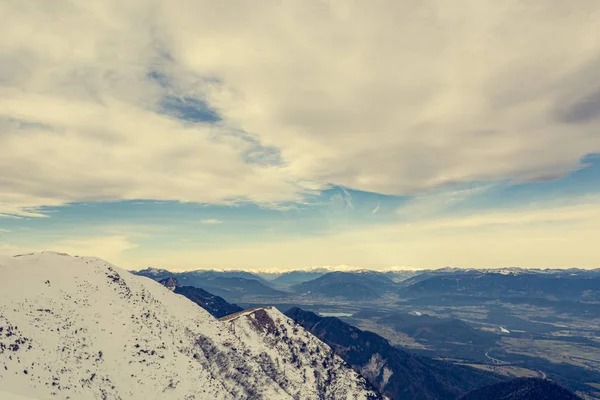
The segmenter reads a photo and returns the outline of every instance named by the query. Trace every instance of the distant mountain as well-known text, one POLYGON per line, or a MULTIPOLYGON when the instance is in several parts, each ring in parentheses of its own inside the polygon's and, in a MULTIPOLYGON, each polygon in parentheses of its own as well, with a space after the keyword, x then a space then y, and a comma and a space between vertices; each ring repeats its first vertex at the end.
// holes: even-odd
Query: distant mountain
POLYGON ((137 275, 146 276, 158 280, 171 276, 174 276, 180 280, 185 279, 193 281, 195 279, 200 279, 202 280, 216 277, 223 278, 241 278, 251 280, 256 280, 267 286, 270 286, 269 281, 265 279, 258 274, 252 272, 237 270, 198 270, 179 272, 171 272, 164 269, 149 268, 137 271, 130 271, 137 275))
POLYGON ((361 330, 333 317, 321 317, 314 313, 295 307, 284 313, 326 343, 349 364, 358 370, 374 386, 383 394, 392 399, 453 399, 471 390, 487 384, 498 382, 501 378, 495 375, 466 367, 414 355, 392 346, 387 340, 374 333, 361 330))
POLYGON ((418 274, 420 272, 416 271, 406 270, 407 271, 401 270, 399 271, 388 271, 382 272, 383 274, 391 279, 395 282, 402 282, 418 274))
POLYGON ((406 281, 400 293, 404 298, 412 298, 451 295, 463 295, 502 298, 519 296, 566 300, 586 300, 595 301, 600 300, 600 277, 586 274, 575 275, 528 273, 515 273, 511 272, 505 273, 467 272, 437 275, 429 273, 422 278, 418 275, 406 281))
POLYGON ((404 287, 407 287, 423 281, 427 280, 431 278, 443 276, 466 275, 471 275, 475 276, 483 272, 472 270, 465 270, 453 268, 442 268, 444 269, 422 271, 405 280, 401 282, 404 287))
POLYGON ((365 379, 338 358, 331 349, 275 309, 236 315, 226 321, 217 320, 202 308, 154 281, 133 275, 98 258, 65 256, 54 253, 36 253, 16 258, 0 258, 0 397, 11 399, 162 399, 169 400, 192 399, 231 400, 243 399, 288 400, 296 399, 319 400, 338 400, 374 399, 379 396, 367 387, 365 379))
POLYGON ((295 285, 291 287, 296 293, 303 294, 310 294, 311 296, 338 297, 348 300, 358 301, 365 300, 376 299, 388 292, 393 292, 397 290, 397 284, 383 273, 366 271, 340 272, 331 272, 310 281, 295 285))
POLYGON ((148 269, 137 271, 133 271, 134 275, 144 276, 159 281, 166 278, 173 277, 183 286, 190 286, 203 289, 212 294, 222 297, 228 301, 238 301, 244 298, 244 296, 284 296, 288 294, 270 286, 264 279, 259 277, 254 274, 242 271, 225 271, 203 270, 184 272, 170 272, 166 270, 148 269))
POLYGON ((189 286, 180 286, 177 280, 171 277, 161 280, 160 283, 174 292, 174 293, 182 295, 206 310, 217 319, 243 310, 244 309, 235 304, 231 304, 220 297, 212 294, 200 288, 189 286))
POLYGON ((265 285, 259 281, 250 279, 231 277, 212 277, 204 280, 200 279, 187 279, 183 276, 180 281, 182 285, 200 287, 210 292, 232 300, 241 299, 245 296, 265 296, 269 297, 278 296, 285 296, 289 294, 265 285))
POLYGON ((541 400, 545 399, 552 400, 581 400, 581 398, 568 390, 550 381, 537 378, 520 378, 509 381, 497 383, 477 389, 461 397, 460 400, 541 400))
POLYGON ((283 274, 282 272, 270 271, 253 271, 253 273, 266 280, 267 281, 271 282, 272 281, 283 274))
POLYGON ((271 281, 274 285, 282 287, 287 287, 309 281, 320 277, 326 274, 326 271, 293 271, 287 272, 281 274, 276 278, 271 281))

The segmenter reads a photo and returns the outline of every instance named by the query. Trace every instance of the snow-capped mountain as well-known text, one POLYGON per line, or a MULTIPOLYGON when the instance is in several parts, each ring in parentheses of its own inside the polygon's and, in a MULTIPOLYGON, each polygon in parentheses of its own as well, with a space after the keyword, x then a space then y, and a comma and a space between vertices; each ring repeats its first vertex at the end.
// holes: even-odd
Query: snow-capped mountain
MULTIPOLYGON (((368 399, 374 394, 364 386, 364 381, 344 363, 338 363, 329 348, 314 338, 307 340, 307 350, 319 347, 321 355, 312 359, 308 355, 301 359, 308 379, 299 386, 292 348, 300 350, 307 333, 299 326, 289 326, 287 335, 279 335, 283 343, 278 344, 275 335, 271 341, 269 331, 252 330, 249 313, 220 322, 194 303, 152 280, 135 276, 98 258, 72 257, 55 253, 36 253, 17 257, 0 259, 0 392, 18 398, 47 399, 307 399, 325 398, 368 399), (319 391, 322 383, 344 385, 344 397, 337 397, 337 389, 322 397, 319 391), (336 368, 324 364, 323 360, 329 360, 336 368), (329 377, 329 381, 308 377, 329 377), (253 340, 246 339, 246 335, 253 335, 253 340)), ((283 321, 282 327, 287 325, 287 319, 273 309, 264 312, 274 321, 283 321)))
MULTIPOLYGON (((270 376, 294 398, 316 398, 349 399, 354 398, 354 393, 366 392, 368 384, 365 379, 353 370, 324 343, 273 307, 264 307, 247 310, 220 319, 229 324, 230 331, 244 343, 252 343, 253 357, 261 360, 270 367, 270 376)), ((377 393, 371 392, 370 398, 378 398, 377 393)))

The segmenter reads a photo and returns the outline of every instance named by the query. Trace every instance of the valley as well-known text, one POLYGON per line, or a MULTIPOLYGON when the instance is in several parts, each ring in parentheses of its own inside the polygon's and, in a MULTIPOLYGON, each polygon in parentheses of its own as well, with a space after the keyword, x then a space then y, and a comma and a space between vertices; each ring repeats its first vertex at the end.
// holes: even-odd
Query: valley
MULTIPOLYGON (((47 252, 20 255, 0 261, 0 267, 9 280, 4 282, 0 298, 0 358, 5 370, 0 372, 0 390, 42 397, 53 396, 60 398, 136 398, 160 390, 168 398, 226 398, 377 399, 382 398, 455 399, 497 383, 504 390, 561 391, 560 385, 587 399, 598 399, 600 346, 598 327, 590 318, 597 310, 593 301, 502 296, 496 299, 475 295, 405 297, 411 283, 372 271, 322 273, 321 277, 285 286, 236 271, 196 271, 177 273, 154 270, 127 272, 100 259, 47 252), (11 286, 21 271, 28 271, 24 288, 11 286), (216 295, 200 287, 205 283, 225 296, 216 295), (515 386, 514 378, 527 379, 515 386)), ((406 281, 420 282, 418 273, 406 281)))
MULTIPOLYGON (((445 360, 509 377, 533 377, 548 378, 566 386, 588 399, 600 399, 600 392, 597 387, 600 382, 600 304, 597 300, 600 285, 590 291, 591 282, 597 283, 597 271, 581 272, 572 275, 528 273, 526 278, 514 276, 516 282, 528 280, 526 288, 536 285, 536 279, 541 279, 546 284, 561 286, 560 280, 566 280, 574 288, 559 292, 559 296, 511 287, 510 276, 498 274, 484 277, 486 287, 495 286, 494 277, 502 281, 495 289, 497 297, 490 296, 478 287, 473 286, 456 294, 434 290, 410 297, 405 294, 416 290, 408 287, 416 283, 422 287, 427 279, 416 274, 407 281, 395 282, 397 289, 394 293, 384 289, 379 297, 356 300, 353 296, 329 296, 325 293, 290 293, 285 296, 270 298, 244 297, 248 302, 239 303, 243 308, 270 302, 283 311, 295 306, 314 312, 324 317, 335 315, 342 320, 363 330, 375 332, 388 340, 392 345, 417 354, 445 360), (578 298, 577 282, 584 283, 578 298)), ((445 272, 442 276, 451 276, 458 272, 445 272)), ((468 282, 474 281, 469 275, 468 282)))

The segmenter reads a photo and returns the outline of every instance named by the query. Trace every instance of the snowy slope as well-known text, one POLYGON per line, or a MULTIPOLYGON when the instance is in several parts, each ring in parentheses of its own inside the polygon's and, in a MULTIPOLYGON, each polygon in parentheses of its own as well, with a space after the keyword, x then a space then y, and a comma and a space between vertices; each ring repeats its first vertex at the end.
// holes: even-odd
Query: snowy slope
MULTIPOLYGON (((135 276, 98 258, 73 257, 47 252, 0 259, 0 394, 42 399, 291 399, 290 395, 272 378, 273 372, 261 360, 252 356, 268 350, 264 341, 243 342, 229 330, 229 323, 218 321, 200 307, 150 279, 135 276)), ((315 388, 309 384, 301 392, 301 398, 317 398, 315 388)), ((285 374, 283 370, 276 369, 275 375, 285 374)))
POLYGON ((251 344, 252 356, 261 360, 264 365, 269 365, 270 376, 289 394, 295 399, 310 399, 314 398, 333 399, 375 399, 379 396, 376 392, 366 390, 368 383, 352 369, 324 343, 273 307, 263 307, 244 311, 222 318, 221 321, 229 323, 230 331, 245 343, 251 344))

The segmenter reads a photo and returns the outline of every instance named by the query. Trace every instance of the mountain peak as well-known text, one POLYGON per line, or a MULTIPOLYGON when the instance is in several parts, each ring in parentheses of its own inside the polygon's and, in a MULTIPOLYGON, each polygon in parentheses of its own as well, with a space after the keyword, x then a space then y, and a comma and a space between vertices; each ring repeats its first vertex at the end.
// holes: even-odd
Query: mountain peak
MULTIPOLYGON (((61 256, 53 253, 35 253, 27 256, 5 259, 0 264, 0 331, 6 333, 0 337, 0 393, 7 392, 30 398, 71 398, 84 399, 107 398, 136 399, 160 397, 166 399, 200 398, 223 399, 292 399, 292 392, 285 383, 299 381, 291 364, 295 354, 287 342, 278 344, 277 336, 253 328, 255 341, 239 334, 244 326, 250 327, 248 318, 238 318, 232 323, 220 321, 189 300, 172 292, 158 283, 132 274, 98 258, 61 256), (277 348, 279 365, 261 354, 271 354, 277 348), (234 323, 236 327, 235 333, 230 330, 234 323)), ((334 379, 350 395, 334 398, 369 398, 371 392, 362 385, 362 378, 340 363, 334 379)), ((293 393, 303 398, 317 398, 323 380, 308 378, 306 382, 295 386, 293 393)), ((328 369, 307 358, 303 362, 305 376, 328 377, 328 369)), ((272 308, 268 312, 279 333, 286 324, 272 308)), ((295 335, 301 338, 310 334, 297 326, 295 335)), ((316 346, 326 346, 314 338, 316 346)))
POLYGON ((380 399, 380 395, 370 387, 366 380, 351 368, 328 346, 297 324, 274 307, 266 306, 247 310, 219 319, 228 324, 231 332, 243 341, 253 343, 264 343, 268 351, 253 356, 263 359, 265 365, 287 365, 291 368, 285 368, 283 375, 273 376, 274 380, 286 388, 286 392, 294 398, 300 398, 303 391, 308 398, 343 399, 380 399), (313 370, 312 374, 306 373, 309 368, 313 370))

